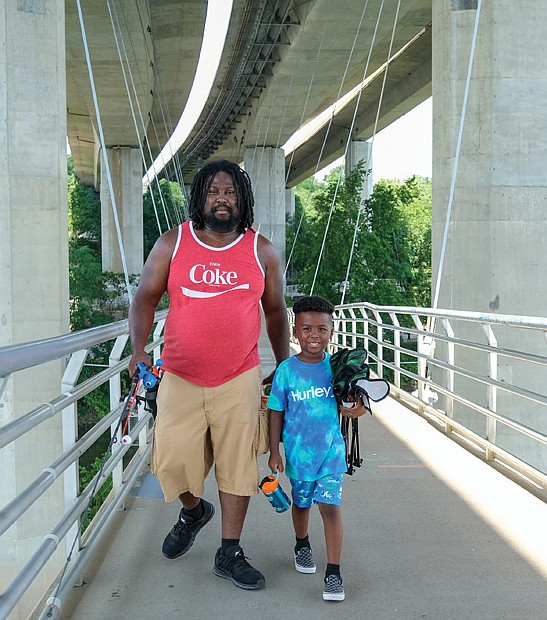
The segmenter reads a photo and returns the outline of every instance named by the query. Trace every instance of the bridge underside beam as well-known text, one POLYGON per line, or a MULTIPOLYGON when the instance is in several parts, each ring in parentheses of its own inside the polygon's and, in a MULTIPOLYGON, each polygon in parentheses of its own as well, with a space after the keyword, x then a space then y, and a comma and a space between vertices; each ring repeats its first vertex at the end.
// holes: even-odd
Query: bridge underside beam
POLYGON ((358 94, 343 107, 335 111, 335 115, 331 124, 328 119, 322 127, 311 137, 286 156, 286 167, 290 165, 287 186, 292 187, 331 163, 344 154, 348 141, 359 139, 367 140, 374 135, 378 107, 381 102, 376 132, 380 131, 431 96, 431 28, 427 27, 407 48, 406 52, 393 60, 389 65, 383 95, 382 90, 385 69, 378 72, 365 87, 358 101, 358 94), (353 131, 350 136, 350 131, 357 101, 358 105, 353 131))

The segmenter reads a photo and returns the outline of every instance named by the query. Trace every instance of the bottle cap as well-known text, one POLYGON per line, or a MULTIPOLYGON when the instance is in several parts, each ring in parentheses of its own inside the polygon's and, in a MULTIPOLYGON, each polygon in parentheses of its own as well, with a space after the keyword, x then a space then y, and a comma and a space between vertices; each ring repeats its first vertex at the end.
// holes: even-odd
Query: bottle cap
POLYGON ((277 479, 273 475, 269 475, 264 478, 260 483, 260 487, 263 493, 268 494, 273 493, 277 488, 279 483, 277 479))

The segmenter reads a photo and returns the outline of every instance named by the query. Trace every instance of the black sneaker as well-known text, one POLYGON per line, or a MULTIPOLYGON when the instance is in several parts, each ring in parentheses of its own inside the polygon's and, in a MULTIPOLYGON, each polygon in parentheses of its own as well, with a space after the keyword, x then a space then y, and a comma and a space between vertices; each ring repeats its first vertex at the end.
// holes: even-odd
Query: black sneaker
POLYGON ((299 551, 294 553, 294 559, 295 567, 298 572, 311 574, 316 572, 316 566, 313 557, 312 551, 310 547, 302 547, 299 551))
POLYGON ((213 570, 214 574, 220 577, 231 580, 234 585, 243 589, 249 590, 262 589, 265 585, 265 577, 257 570, 252 567, 247 560, 239 544, 226 549, 226 555, 221 555, 221 548, 218 549, 215 556, 215 564, 213 570))
POLYGON ((202 498, 201 502, 203 509, 203 513, 201 518, 195 520, 188 517, 181 511, 177 522, 166 537, 163 543, 162 550, 163 555, 170 559, 175 559, 186 553, 191 547, 197 534, 212 518, 215 512, 214 506, 202 498))
POLYGON ((338 575, 332 574, 325 578, 324 582, 323 595, 323 600, 328 601, 342 601, 345 599, 345 595, 342 578, 338 575))

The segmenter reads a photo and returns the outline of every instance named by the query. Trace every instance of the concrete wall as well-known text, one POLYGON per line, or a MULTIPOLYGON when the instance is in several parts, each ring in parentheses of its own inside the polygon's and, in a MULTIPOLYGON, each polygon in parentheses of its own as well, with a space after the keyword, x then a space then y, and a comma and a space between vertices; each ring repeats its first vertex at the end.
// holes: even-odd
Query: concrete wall
MULTIPOLYGON (((547 65, 544 60, 547 5, 543 0, 524 0, 518 3, 507 0, 483 2, 458 167, 445 262, 441 280, 439 307, 506 314, 544 316, 547 303, 545 268, 547 261, 547 174, 547 65)), ((460 0, 441 0, 433 3, 433 283, 436 279, 456 150, 477 2, 460 0)), ((547 432, 547 419, 532 401, 526 410, 514 410, 509 399, 501 394, 497 410, 529 425, 547 432)), ((498 436, 512 452, 530 455, 538 467, 546 468, 546 453, 529 454, 529 447, 513 438, 511 432, 499 427, 498 436)), ((510 382, 524 371, 500 357, 497 370, 500 380, 510 382)), ((487 358, 464 353, 455 363, 486 371, 487 358)), ((486 389, 471 382, 459 380, 455 391, 476 393, 486 405, 486 389)), ((475 415, 458 407, 455 414, 484 434, 484 426, 475 415)), ((539 366, 537 376, 523 378, 530 388, 544 394, 544 372, 539 366)), ((499 343, 518 350, 521 344, 502 334, 499 343)), ((543 337, 530 335, 535 347, 543 347, 543 337)))
MULTIPOLYGON (((0 290, 0 346, 49 337, 68 332, 68 254, 65 69, 64 3, 44 0, 37 2, 0 1, 0 169, 0 290)), ((60 454, 62 447, 59 415, 0 453, 2 480, 0 487, 0 506, 4 506, 60 454)), ((3 535, 0 541, 0 591, 12 580, 64 511, 62 479, 49 490, 39 508, 33 508, 3 535)), ((25 371, 10 380, 0 402, 0 425, 13 420, 59 393, 64 360, 36 370, 25 371)), ((42 572, 34 585, 10 618, 26 618, 60 569, 65 553, 58 552, 49 569, 42 572)))

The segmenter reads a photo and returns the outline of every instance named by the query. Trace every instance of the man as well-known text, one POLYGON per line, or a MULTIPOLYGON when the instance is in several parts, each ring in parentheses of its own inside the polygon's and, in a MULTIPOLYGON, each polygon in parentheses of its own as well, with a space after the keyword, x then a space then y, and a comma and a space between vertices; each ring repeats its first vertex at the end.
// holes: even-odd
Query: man
POLYGON ((133 374, 138 362, 151 363, 144 349, 152 326, 155 309, 164 292, 169 294, 170 307, 164 330, 165 343, 162 355, 164 374, 159 388, 152 460, 152 470, 159 480, 167 503, 180 499, 182 506, 179 519, 163 543, 162 554, 171 559, 181 556, 190 549, 198 532, 214 515, 214 506, 202 498, 205 478, 214 462, 222 516, 222 542, 215 556, 214 573, 245 589, 259 589, 265 586, 265 577, 248 563, 239 542, 250 498, 258 490, 258 471, 256 446, 261 383, 258 344, 261 326, 260 303, 264 312, 268 337, 278 364, 289 356, 289 331, 279 259, 272 243, 252 229, 254 199, 248 174, 232 162, 220 161, 205 166, 196 176, 191 187, 189 209, 191 220, 167 232, 158 239, 144 266, 139 286, 129 311, 130 332, 133 354, 128 370, 133 374))

